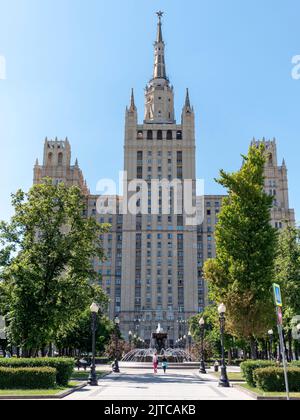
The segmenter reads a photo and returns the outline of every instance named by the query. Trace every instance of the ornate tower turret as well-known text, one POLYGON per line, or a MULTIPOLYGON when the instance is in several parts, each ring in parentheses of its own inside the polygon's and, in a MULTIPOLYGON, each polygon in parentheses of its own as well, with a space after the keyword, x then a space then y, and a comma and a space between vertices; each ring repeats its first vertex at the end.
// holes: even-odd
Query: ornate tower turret
POLYGON ((193 107, 191 105, 189 93, 189 91, 187 88, 186 94, 186 98, 182 113, 182 124, 184 136, 184 138, 193 139, 194 142, 195 140, 195 116, 193 107))
POLYGON ((290 209, 289 203, 288 184, 288 176, 287 169, 284 159, 282 166, 278 166, 277 149, 276 139, 270 140, 263 139, 260 140, 253 139, 252 144, 258 146, 262 143, 265 147, 266 151, 265 178, 265 192, 274 197, 272 212, 271 210, 272 221, 272 225, 277 228, 280 229, 284 227, 288 224, 293 225, 295 224, 295 217, 294 210, 290 209))
POLYGON ((67 186, 77 185, 81 189, 84 195, 88 195, 89 191, 86 184, 81 170, 78 165, 78 159, 73 167, 71 164, 71 147, 67 137, 65 140, 49 140, 46 137, 44 145, 44 152, 43 165, 39 165, 37 160, 34 169, 34 184, 40 184, 44 178, 51 178, 55 184, 62 182, 67 186))

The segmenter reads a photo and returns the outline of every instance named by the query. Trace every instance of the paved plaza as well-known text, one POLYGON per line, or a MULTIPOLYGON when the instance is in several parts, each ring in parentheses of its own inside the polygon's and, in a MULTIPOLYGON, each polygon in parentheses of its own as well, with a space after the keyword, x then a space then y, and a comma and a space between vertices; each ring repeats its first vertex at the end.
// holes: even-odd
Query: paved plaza
POLYGON ((250 400, 253 399, 238 389, 234 388, 227 389, 219 388, 217 379, 211 375, 204 375, 200 376, 196 370, 171 370, 165 375, 161 372, 156 376, 148 369, 124 369, 121 374, 110 375, 104 378, 99 381, 99 387, 87 387, 67 397, 66 400, 102 400, 106 401, 123 400, 152 400, 156 401, 179 400, 250 400))

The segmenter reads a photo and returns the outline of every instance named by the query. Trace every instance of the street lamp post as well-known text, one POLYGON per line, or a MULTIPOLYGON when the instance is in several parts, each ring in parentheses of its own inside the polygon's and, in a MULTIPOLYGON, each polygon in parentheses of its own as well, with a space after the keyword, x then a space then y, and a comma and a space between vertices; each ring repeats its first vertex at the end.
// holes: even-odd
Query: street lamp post
POLYGON ((183 338, 183 343, 185 351, 187 350, 187 337, 185 334, 183 338))
POLYGON ((118 350, 119 344, 119 328, 120 320, 118 316, 116 316, 114 321, 115 325, 115 357, 114 372, 116 373, 120 373, 119 364, 119 354, 118 356, 119 348, 118 350))
POLYGON ((90 373, 88 380, 88 385, 93 386, 98 386, 98 383, 96 373, 95 355, 96 353, 96 329, 97 315, 100 309, 98 305, 95 303, 93 303, 90 308, 90 309, 92 316, 92 361, 90 373))
POLYGON ((200 329, 201 347, 201 353, 200 368, 200 372, 201 374, 205 374, 207 373, 206 371, 204 353, 204 343, 205 325, 205 321, 203 317, 202 317, 199 322, 200 329))
POLYGON ((274 356, 273 358, 273 346, 274 334, 273 330, 269 330, 268 332, 270 343, 270 360, 273 360, 274 356))
POLYGON ((230 385, 227 374, 227 371, 225 359, 224 335, 225 331, 225 323, 226 321, 225 316, 226 310, 226 306, 222 303, 218 308, 220 323, 221 340, 222 354, 222 358, 221 375, 219 383, 219 386, 222 387, 226 388, 230 387, 230 385))
POLYGON ((191 354, 191 348, 192 338, 192 334, 190 330, 189 329, 188 336, 188 342, 189 350, 189 354, 191 354))

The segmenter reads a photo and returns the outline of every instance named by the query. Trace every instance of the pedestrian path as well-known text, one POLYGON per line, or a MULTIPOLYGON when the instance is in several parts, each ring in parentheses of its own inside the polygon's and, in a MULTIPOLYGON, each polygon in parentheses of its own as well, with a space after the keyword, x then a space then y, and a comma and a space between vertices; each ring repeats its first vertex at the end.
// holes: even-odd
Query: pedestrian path
POLYGON ((179 400, 181 401, 188 400, 251 400, 252 398, 236 388, 219 388, 217 379, 211 375, 204 375, 200 376, 196 370, 174 370, 170 371, 165 375, 161 372, 155 376, 149 370, 125 369, 121 374, 111 375, 107 376, 99 381, 99 387, 87 387, 67 397, 66 400, 103 400, 107 401, 122 400, 148 400, 158 401, 179 400))

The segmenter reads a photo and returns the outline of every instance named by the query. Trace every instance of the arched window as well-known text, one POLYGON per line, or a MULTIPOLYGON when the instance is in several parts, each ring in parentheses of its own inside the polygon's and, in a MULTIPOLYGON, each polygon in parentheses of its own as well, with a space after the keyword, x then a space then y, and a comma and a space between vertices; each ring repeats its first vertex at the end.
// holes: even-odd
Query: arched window
POLYGON ((173 138, 173 134, 171 130, 168 130, 167 133, 167 140, 172 140, 173 138))
POLYGON ((163 134, 161 130, 160 129, 157 133, 157 140, 163 140, 163 134))
POLYGON ((153 134, 152 130, 148 130, 147 135, 147 140, 153 140, 153 134))
POLYGON ((48 163, 51 164, 52 164, 53 157, 53 153, 51 151, 48 155, 48 163))
POLYGON ((177 132, 176 136, 177 140, 182 140, 182 131, 177 131, 177 132))
POLYGON ((273 163, 273 156, 271 152, 268 157, 269 165, 271 166, 273 163))
POLYGON ((63 163, 63 153, 59 153, 58 156, 58 165, 62 165, 63 163))

